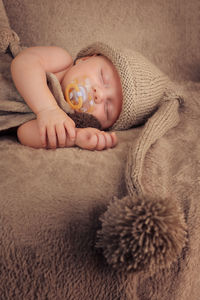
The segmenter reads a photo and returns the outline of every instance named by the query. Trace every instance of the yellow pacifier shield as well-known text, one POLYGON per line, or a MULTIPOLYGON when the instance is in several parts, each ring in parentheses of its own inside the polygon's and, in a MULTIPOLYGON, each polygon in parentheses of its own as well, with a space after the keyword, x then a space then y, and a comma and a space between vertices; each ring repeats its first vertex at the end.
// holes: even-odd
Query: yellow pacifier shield
POLYGON ((67 85, 65 92, 65 97, 71 108, 80 112, 92 112, 94 108, 94 105, 93 94, 90 81, 89 78, 84 77, 82 78, 76 79, 67 85))

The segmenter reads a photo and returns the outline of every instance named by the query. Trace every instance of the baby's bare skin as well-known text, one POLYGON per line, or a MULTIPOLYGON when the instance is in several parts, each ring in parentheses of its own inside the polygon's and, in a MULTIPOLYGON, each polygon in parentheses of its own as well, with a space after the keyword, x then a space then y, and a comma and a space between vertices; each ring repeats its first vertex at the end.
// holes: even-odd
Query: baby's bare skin
POLYGON ((50 148, 79 146, 84 149, 93 150, 101 150, 114 147, 117 143, 117 138, 114 133, 106 132, 90 128, 77 129, 74 122, 58 105, 47 85, 46 78, 46 72, 50 72, 55 74, 60 82, 63 89, 75 76, 84 75, 91 77, 95 98, 95 108, 92 113, 100 122, 103 129, 108 128, 113 125, 118 117, 121 110, 122 96, 120 80, 118 75, 111 62, 102 57, 92 57, 84 58, 83 61, 79 61, 78 65, 73 66, 72 59, 70 55, 63 49, 58 47, 33 47, 24 50, 14 59, 11 65, 11 69, 12 77, 17 89, 33 112, 36 114, 36 119, 23 124, 19 127, 17 132, 19 141, 24 145, 36 148, 50 148))
POLYGON ((21 143, 27 146, 38 148, 47 148, 55 149, 59 147, 70 147, 77 146, 83 149, 92 150, 102 150, 115 147, 117 144, 117 138, 114 132, 110 133, 106 132, 93 128, 76 128, 75 131, 76 132, 75 137, 73 140, 66 134, 64 135, 65 139, 61 142, 59 144, 57 138, 54 144, 49 145, 49 141, 47 141, 47 145, 43 146, 41 142, 37 120, 32 120, 27 122, 20 126, 17 133, 19 138, 21 139, 21 143), (30 135, 30 131, 33 133, 30 135))

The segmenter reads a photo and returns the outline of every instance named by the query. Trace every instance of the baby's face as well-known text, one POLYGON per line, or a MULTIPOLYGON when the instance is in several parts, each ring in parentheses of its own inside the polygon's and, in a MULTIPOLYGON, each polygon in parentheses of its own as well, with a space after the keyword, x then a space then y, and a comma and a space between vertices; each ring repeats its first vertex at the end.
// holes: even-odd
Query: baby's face
POLYGON ((70 83, 75 79, 85 76, 90 80, 94 99, 95 103, 93 112, 90 113, 95 116, 100 122, 103 129, 109 128, 114 124, 118 117, 120 113, 122 106, 122 90, 119 76, 117 71, 111 62, 106 58, 102 56, 91 56, 80 59, 67 71, 61 84, 63 91, 65 91, 66 86, 70 83))

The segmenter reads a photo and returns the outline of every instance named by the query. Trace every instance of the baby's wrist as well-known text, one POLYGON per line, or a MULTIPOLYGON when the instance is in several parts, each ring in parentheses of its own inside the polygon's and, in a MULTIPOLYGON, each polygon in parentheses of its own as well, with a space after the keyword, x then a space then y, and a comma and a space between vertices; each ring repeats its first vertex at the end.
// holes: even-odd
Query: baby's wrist
POLYGON ((35 111, 36 115, 38 115, 45 112, 54 111, 60 109, 58 105, 56 103, 55 105, 53 104, 51 105, 50 105, 43 107, 39 109, 37 109, 36 113, 35 111))

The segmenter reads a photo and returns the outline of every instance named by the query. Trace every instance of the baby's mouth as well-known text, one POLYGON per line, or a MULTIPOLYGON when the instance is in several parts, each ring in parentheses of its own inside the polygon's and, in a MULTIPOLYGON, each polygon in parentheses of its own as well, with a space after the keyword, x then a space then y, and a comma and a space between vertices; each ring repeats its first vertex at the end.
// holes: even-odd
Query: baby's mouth
POLYGON ((91 83, 89 78, 85 77, 81 78, 77 78, 75 79, 70 83, 68 84, 65 90, 65 97, 70 106, 75 110, 79 111, 80 112, 85 112, 89 113, 93 111, 94 109, 95 102, 94 101, 94 93, 91 87, 91 83))

